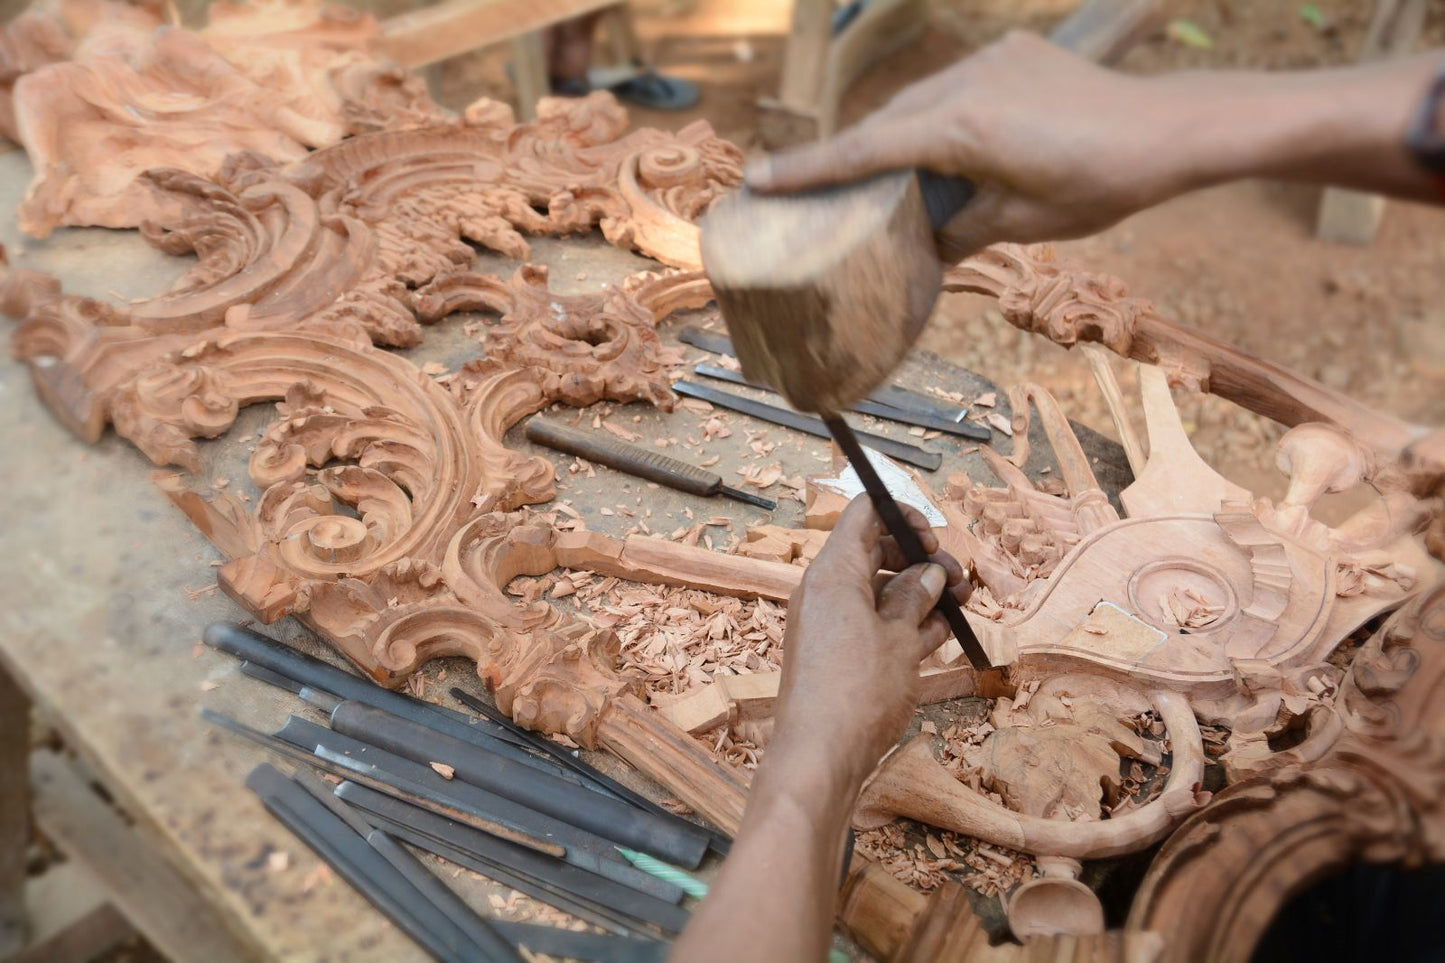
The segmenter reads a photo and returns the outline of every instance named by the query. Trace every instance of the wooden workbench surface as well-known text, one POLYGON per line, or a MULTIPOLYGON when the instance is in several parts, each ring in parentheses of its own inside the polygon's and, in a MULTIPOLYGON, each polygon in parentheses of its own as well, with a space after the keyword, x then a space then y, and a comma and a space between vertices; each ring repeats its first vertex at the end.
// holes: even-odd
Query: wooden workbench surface
MULTIPOLYGON (((291 959, 425 959, 424 955, 347 886, 319 870, 315 857, 267 815, 242 782, 265 753, 201 723, 197 711, 205 705, 269 728, 301 703, 238 674, 236 661, 197 644, 203 626, 216 619, 245 619, 245 612, 214 589, 215 550, 149 481, 150 462, 112 433, 92 447, 70 436, 37 399, 26 371, 5 354, 0 367, 0 484, 5 506, 0 572, 0 664, 12 674, 133 821, 221 912, 238 937, 260 956, 291 959)), ((16 235, 13 212, 30 172, 23 153, 0 154, 0 237, 17 265, 54 273, 75 293, 124 298, 155 294, 190 263, 149 249, 135 232, 64 230, 42 244, 16 235)), ((559 489, 597 530, 620 532, 635 521, 600 509, 621 503, 652 509, 651 530, 665 534, 682 524, 681 507, 751 523, 766 519, 758 509, 651 489, 627 477, 599 470, 597 477, 580 482, 559 471, 559 489)), ((580 290, 654 265, 593 239, 535 242, 534 259, 550 264, 557 290, 580 290)), ((742 426, 766 430, 786 473, 815 473, 828 459, 824 443, 731 415, 735 434, 717 447, 724 476, 752 457, 742 426)), ((227 478, 233 490, 251 491, 245 469, 248 442, 275 413, 268 404, 246 410, 226 438, 203 446, 204 479, 227 478)), ((427 344, 409 353, 419 364, 435 359, 452 368, 481 349, 454 318, 428 331, 427 344)), ((919 359, 909 382, 947 384, 966 393, 988 390, 980 379, 931 359, 919 359)), ((450 659, 427 667, 428 695, 439 700, 451 684, 482 691, 470 664, 450 659)), ((665 414, 634 404, 644 442, 694 426, 696 415, 665 414)), ((1117 492, 1124 470, 1119 452, 1090 435, 1084 443, 1099 454, 1105 488, 1117 492)), ((336 660, 289 618, 268 630, 310 652, 336 660)), ((989 477, 976 457, 949 457, 938 477, 958 469, 989 477)), ((800 525, 801 504, 786 501, 773 520, 800 525)), ((461 873, 460 881, 483 906, 488 885, 461 873)), ((1040 442, 1031 470, 1047 465, 1047 445, 1040 442)), ((907 440, 907 432, 895 426, 886 432, 907 440)), ((489 258, 507 274, 513 265, 489 258)))

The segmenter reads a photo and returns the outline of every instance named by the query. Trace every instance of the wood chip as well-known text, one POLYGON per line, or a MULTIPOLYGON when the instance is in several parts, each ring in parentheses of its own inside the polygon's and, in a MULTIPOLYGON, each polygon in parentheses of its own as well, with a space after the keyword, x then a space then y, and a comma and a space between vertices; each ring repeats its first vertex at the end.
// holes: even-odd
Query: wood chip
POLYGON ((438 762, 433 761, 429 763, 430 767, 445 779, 450 780, 454 779, 455 771, 454 767, 438 762))
POLYGON ((609 421, 605 421, 600 424, 605 429, 618 437, 630 442, 636 442, 641 436, 639 433, 633 432, 609 421))

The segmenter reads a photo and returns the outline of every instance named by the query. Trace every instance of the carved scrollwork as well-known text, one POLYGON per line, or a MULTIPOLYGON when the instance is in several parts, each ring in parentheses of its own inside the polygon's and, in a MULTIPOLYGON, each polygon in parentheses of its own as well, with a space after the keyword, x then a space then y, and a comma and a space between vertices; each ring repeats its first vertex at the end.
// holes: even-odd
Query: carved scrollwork
POLYGON ((1180 827, 1160 851, 1139 891, 1127 926, 1130 932, 1154 931, 1164 937, 1163 961, 1221 961, 1247 958, 1281 905, 1310 882, 1356 861, 1417 863, 1445 858, 1445 810, 1445 740, 1442 736, 1440 691, 1445 666, 1445 593, 1439 588, 1413 601, 1372 636, 1345 681, 1341 696, 1349 729, 1323 757, 1309 765, 1291 766, 1232 786, 1180 827))
POLYGON ((654 327, 661 314, 706 303, 711 294, 706 288, 679 280, 669 285, 662 280, 637 284, 647 301, 640 300, 629 285, 618 285, 596 294, 560 295, 548 291, 546 267, 529 265, 518 270, 508 282, 473 271, 450 272, 439 276, 416 294, 417 314, 428 323, 453 312, 483 310, 501 313, 501 322, 489 328, 485 340, 488 357, 548 372, 546 394, 569 405, 583 407, 604 399, 621 402, 641 400, 670 410, 675 400, 667 373, 660 361, 661 344, 654 327))

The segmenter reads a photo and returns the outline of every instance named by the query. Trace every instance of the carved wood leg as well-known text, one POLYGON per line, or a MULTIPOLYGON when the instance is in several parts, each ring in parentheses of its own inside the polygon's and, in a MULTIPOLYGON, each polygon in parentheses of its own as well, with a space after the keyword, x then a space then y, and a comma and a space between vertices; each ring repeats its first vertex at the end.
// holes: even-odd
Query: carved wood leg
POLYGON ((634 696, 621 694, 613 697, 598 726, 597 739, 600 745, 659 784, 669 789, 684 803, 729 835, 735 834, 741 823, 748 787, 748 779, 736 770, 713 760, 696 741, 634 696))
POLYGON ((4 668, 0 666, 0 957, 6 957, 24 945, 26 936, 25 914, 26 854, 29 838, 29 783, 27 762, 30 736, 29 723, 30 702, 26 694, 4 668))

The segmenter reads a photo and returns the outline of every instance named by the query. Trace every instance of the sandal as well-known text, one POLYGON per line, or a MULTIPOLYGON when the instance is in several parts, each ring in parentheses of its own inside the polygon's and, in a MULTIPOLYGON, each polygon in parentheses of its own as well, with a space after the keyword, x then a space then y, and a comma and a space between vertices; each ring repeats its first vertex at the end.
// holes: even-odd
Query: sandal
POLYGON ((616 84, 609 88, 618 98, 651 109, 671 111, 687 110, 697 104, 700 95, 697 85, 684 79, 663 75, 649 68, 633 77, 616 84))

